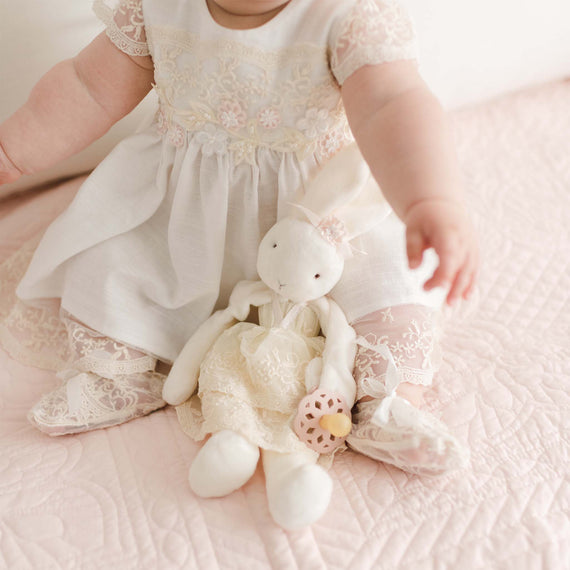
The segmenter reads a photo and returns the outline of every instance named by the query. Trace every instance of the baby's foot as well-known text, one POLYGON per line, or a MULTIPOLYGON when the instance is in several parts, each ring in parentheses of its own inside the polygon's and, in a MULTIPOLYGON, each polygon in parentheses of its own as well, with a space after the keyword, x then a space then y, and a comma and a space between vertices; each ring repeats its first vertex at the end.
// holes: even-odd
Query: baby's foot
POLYGON ((450 432, 447 426, 430 413, 415 407, 407 400, 399 396, 395 396, 390 403, 389 412, 380 410, 383 400, 362 401, 357 404, 353 419, 353 429, 347 440, 348 446, 374 459, 391 464, 411 473, 436 475, 458 468, 463 468, 467 464, 469 453, 450 432))
POLYGON ((149 372, 119 376, 111 380, 89 372, 81 372, 73 375, 60 387, 44 396, 33 407, 28 414, 29 421, 39 430, 53 436, 72 434, 117 425, 149 413, 164 406, 161 394, 164 376, 154 372, 149 372))

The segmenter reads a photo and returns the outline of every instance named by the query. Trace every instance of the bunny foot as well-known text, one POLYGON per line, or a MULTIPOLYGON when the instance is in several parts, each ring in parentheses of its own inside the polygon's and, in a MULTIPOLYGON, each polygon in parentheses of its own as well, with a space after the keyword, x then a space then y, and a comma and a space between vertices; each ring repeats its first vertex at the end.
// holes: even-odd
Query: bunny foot
POLYGON ((298 530, 315 522, 325 513, 331 499, 333 484, 331 478, 323 468, 313 463, 298 462, 296 454, 278 454, 271 452, 265 452, 263 458, 266 477, 266 486, 270 512, 276 523, 287 530, 298 530))
POLYGON ((239 434, 228 430, 223 430, 213 435, 200 450, 190 468, 189 475, 189 482, 192 489, 198 496, 206 498, 225 496, 244 485, 251 477, 255 471, 259 457, 259 449, 239 434))

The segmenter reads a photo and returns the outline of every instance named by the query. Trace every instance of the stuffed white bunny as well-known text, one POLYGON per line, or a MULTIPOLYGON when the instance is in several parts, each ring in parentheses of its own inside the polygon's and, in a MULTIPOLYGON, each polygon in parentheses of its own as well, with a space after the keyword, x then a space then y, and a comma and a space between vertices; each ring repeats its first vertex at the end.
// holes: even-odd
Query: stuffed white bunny
POLYGON ((326 471, 316 463, 319 455, 301 442, 291 426, 301 398, 314 389, 344 402, 343 410, 348 411, 354 402, 356 392, 352 372, 356 348, 354 332, 336 303, 326 296, 341 277, 349 240, 382 220, 389 209, 355 145, 351 145, 332 158, 309 184, 293 215, 278 222, 266 234, 259 247, 257 266, 260 281, 242 281, 235 286, 226 309, 213 314, 189 340, 176 361, 164 385, 163 398, 173 406, 187 402, 177 410, 184 429, 198 440, 212 434, 193 462, 189 477, 191 488, 201 497, 221 497, 241 487, 254 474, 261 450, 270 511, 275 521, 286 529, 295 529, 311 524, 325 512, 331 497, 332 481, 326 471), (258 307, 259 325, 243 321, 249 316, 251 306, 258 307), (198 396, 186 402, 198 385, 198 396))

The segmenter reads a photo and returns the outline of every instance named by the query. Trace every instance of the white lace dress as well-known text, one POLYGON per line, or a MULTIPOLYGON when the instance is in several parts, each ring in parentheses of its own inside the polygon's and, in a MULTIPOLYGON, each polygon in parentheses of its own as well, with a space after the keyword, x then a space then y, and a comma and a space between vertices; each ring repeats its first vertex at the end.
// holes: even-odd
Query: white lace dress
MULTIPOLYGON (((29 304, 39 299, 59 299, 63 310, 96 331, 167 361, 173 361, 188 338, 216 307, 225 306, 236 281, 256 278, 256 258, 259 241, 272 224, 286 213, 290 202, 317 168, 351 139, 340 96, 340 86, 359 66, 415 57, 414 36, 408 17, 394 0, 292 0, 272 21, 252 30, 235 30, 222 27, 211 18, 205 0, 121 0, 113 7, 96 0, 96 11, 107 24, 109 38, 127 54, 153 56, 159 107, 152 125, 119 144, 86 181, 71 205, 47 230, 16 293, 29 304)), ((350 293, 338 292, 350 317, 367 313, 377 301, 354 296, 358 306, 350 306, 350 293)), ((36 328, 46 325, 53 337, 53 321, 44 316, 30 319, 36 328)))
POLYGON ((306 446, 298 438, 291 427, 299 402, 306 393, 305 368, 313 358, 320 356, 324 348, 325 339, 318 335, 320 328, 318 318, 312 309, 277 300, 277 294, 273 303, 259 307, 259 325, 245 322, 234 325, 219 337, 205 358, 200 370, 198 394, 176 409, 183 430, 196 440, 201 440, 208 434, 227 429, 237 432, 259 447, 279 452, 307 451, 306 446))

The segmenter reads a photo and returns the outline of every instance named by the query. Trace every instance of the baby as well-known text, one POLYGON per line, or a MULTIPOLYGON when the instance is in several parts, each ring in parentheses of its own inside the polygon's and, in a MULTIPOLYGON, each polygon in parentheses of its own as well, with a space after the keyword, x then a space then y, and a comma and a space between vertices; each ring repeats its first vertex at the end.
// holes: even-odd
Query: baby
POLYGON ((464 465, 465 451, 444 424, 421 408, 423 393, 432 382, 435 364, 436 318, 444 295, 450 305, 471 293, 479 259, 472 226, 463 203, 460 174, 443 111, 417 72, 413 29, 403 9, 393 0, 121 0, 113 9, 96 0, 95 9, 108 28, 73 59, 58 64, 37 83, 27 103, 0 126, 0 184, 43 169, 84 148, 130 111, 154 86, 160 103, 153 125, 121 142, 85 182, 70 207, 48 229, 17 292, 22 300, 58 299, 74 357, 62 375, 66 383, 40 400, 30 412, 30 421, 47 434, 60 435, 119 424, 162 407, 162 375, 155 371, 158 362, 172 363, 187 339, 214 309, 225 305, 236 281, 256 278, 255 262, 259 241, 319 167, 354 138, 394 212, 355 246, 367 253, 348 260, 343 279, 332 293, 361 339, 355 371, 359 398, 349 445, 358 451, 416 473, 438 473, 464 465))

